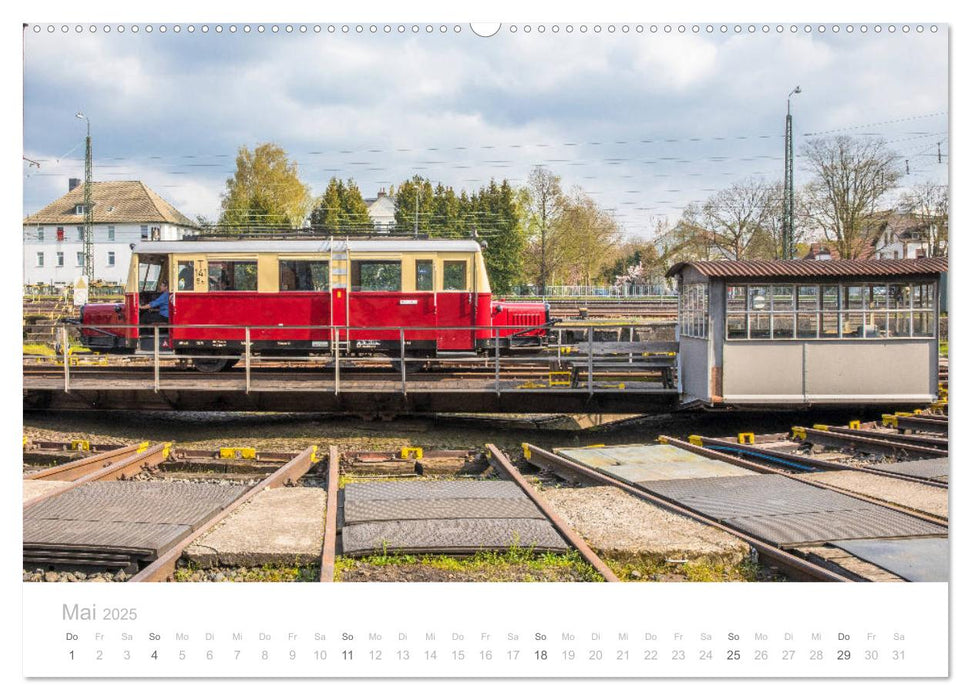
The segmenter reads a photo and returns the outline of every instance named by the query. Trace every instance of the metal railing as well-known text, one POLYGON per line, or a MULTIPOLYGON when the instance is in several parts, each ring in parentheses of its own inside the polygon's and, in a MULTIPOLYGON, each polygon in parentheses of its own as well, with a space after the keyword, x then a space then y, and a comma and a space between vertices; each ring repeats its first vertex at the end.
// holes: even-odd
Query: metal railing
MULTIPOLYGON (((163 370, 185 368, 189 362, 235 361, 243 366, 228 379, 242 378, 240 389, 248 393, 271 384, 256 371, 284 363, 334 372, 322 382, 309 382, 306 389, 338 394, 363 380, 346 376, 356 370, 375 370, 374 363, 391 361, 396 378, 390 385, 383 376, 375 390, 393 390, 405 395, 417 389, 428 390, 431 376, 439 391, 464 391, 487 388, 498 394, 514 391, 602 392, 607 391, 670 391, 677 386, 677 342, 639 340, 639 329, 652 329, 649 324, 615 323, 550 329, 545 345, 518 347, 504 354, 505 339, 530 330, 519 326, 399 326, 367 327, 314 325, 298 326, 229 325, 219 324, 158 325, 62 324, 59 329, 60 344, 56 356, 25 355, 25 370, 62 365, 64 392, 71 392, 81 375, 107 367, 132 367, 132 356, 144 368, 148 362, 152 374, 151 387, 156 392, 172 387, 163 370), (69 330, 115 335, 134 328, 151 329, 137 339, 138 348, 129 354, 79 353, 70 346, 69 330), (409 354, 408 343, 440 337, 443 332, 462 332, 479 341, 479 350, 431 356, 409 354), (172 351, 173 342, 211 336, 214 331, 235 337, 218 340, 225 345, 208 352, 179 347, 179 352, 172 351), (255 342, 314 342, 317 346, 295 350, 267 345, 254 349, 255 342), (386 343, 369 355, 350 352, 359 341, 386 343), (437 374, 420 371, 431 362, 442 371, 437 374), (451 387, 440 379, 456 379, 451 387)), ((373 349, 365 345, 362 349, 366 354, 373 349)))
POLYGON ((593 286, 575 285, 547 285, 545 289, 545 295, 540 293, 540 287, 536 285, 521 285, 513 287, 510 296, 547 298, 566 297, 622 297, 668 297, 676 299, 676 293, 664 284, 649 284, 645 285, 597 285, 593 286))

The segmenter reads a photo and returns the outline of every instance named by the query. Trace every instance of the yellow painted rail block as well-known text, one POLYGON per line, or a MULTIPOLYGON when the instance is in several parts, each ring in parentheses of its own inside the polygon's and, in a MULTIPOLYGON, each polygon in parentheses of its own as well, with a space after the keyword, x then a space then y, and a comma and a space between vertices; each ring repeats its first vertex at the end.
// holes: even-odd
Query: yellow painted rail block
POLYGON ((90 444, 88 440, 71 440, 71 450, 90 451, 90 444))
POLYGON ((403 459, 410 459, 408 458, 421 459, 423 456, 423 449, 420 447, 407 447, 401 449, 400 456, 403 459))
POLYGON ((754 433, 750 432, 744 432, 738 434, 738 440, 739 444, 755 444, 755 437, 754 433))

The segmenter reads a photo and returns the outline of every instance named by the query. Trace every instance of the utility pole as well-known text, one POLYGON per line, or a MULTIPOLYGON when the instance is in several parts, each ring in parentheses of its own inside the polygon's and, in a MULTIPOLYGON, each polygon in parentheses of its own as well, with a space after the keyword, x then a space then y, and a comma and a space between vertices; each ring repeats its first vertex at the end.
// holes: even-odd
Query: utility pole
POLYGON ((418 237, 418 219, 419 211, 420 191, 416 183, 416 199, 415 208, 414 231, 414 238, 417 239, 418 237))
POLYGON ((792 259, 795 255, 793 228, 794 194, 793 173, 793 143, 791 105, 791 95, 801 93, 801 88, 797 85, 789 94, 787 98, 787 108, 785 138, 785 178, 784 185, 782 254, 784 259, 792 259))
POLYGON ((79 111, 75 116, 86 121, 87 127, 85 158, 85 167, 83 201, 84 213, 83 236, 83 249, 84 273, 89 283, 94 279, 93 234, 92 171, 92 155, 90 125, 89 119, 79 111))

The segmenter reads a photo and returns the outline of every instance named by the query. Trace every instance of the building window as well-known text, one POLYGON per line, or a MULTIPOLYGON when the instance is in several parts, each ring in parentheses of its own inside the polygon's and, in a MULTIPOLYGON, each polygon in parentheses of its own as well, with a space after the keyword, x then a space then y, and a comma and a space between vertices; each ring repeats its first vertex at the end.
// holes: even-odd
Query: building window
POLYGON ((77 228, 78 238, 79 242, 84 240, 84 228, 83 226, 79 226, 77 228))
POLYGON ((36 233, 37 235, 37 239, 40 243, 44 241, 44 228, 42 227, 37 227, 36 233))
POLYGON ((884 282, 861 282, 836 284, 812 285, 787 285, 747 284, 726 286, 726 336, 727 340, 744 339, 794 339, 889 338, 934 337, 936 282, 888 284, 884 282))
POLYGON ((434 268, 433 261, 429 260, 416 260, 415 277, 415 287, 416 291, 433 291, 434 287, 434 268))
POLYGON ((209 291, 257 291, 257 261, 214 261, 208 263, 208 282, 209 291))
POLYGON ((77 204, 75 210, 75 214, 78 215, 84 215, 85 213, 85 205, 83 204, 77 204))
POLYGON ((680 336, 686 337, 707 338, 708 332, 708 323, 709 301, 708 285, 701 283, 691 283, 683 285, 679 299, 680 336))
POLYGON ((45 262, 44 259, 44 252, 36 252, 36 267, 44 267, 45 262))
POLYGON ((468 289, 467 282, 466 261, 445 261, 443 264, 443 289, 447 291, 464 291, 468 289))
POLYGON ((351 272, 352 291, 401 291, 401 261, 352 261, 351 272))
POLYGON ((56 255, 56 267, 64 267, 64 253, 60 251, 56 255))
POLYGON ((327 291, 329 283, 329 263, 325 261, 287 260, 279 260, 279 291, 307 291, 320 292, 327 291))
POLYGON ((141 225, 140 230, 141 240, 146 241, 144 240, 149 240, 149 227, 146 225, 141 225))
POLYGON ((82 252, 77 252, 76 255, 76 266, 81 267, 85 266, 84 265, 84 253, 82 252))
POLYGON ((115 241, 115 226, 109 225, 107 228, 107 239, 110 243, 115 241))
POLYGON ((65 240, 65 236, 64 229, 63 227, 57 227, 56 232, 56 239, 60 242, 65 240))
POLYGON ((111 267, 115 265, 115 251, 107 251, 107 266, 111 267))

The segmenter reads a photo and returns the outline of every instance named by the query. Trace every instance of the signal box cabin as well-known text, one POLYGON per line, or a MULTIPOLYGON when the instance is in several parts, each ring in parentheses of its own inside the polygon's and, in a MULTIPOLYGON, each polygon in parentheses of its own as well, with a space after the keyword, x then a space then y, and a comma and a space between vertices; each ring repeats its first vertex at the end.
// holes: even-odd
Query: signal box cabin
POLYGON ((90 304, 81 309, 82 339, 89 347, 110 352, 133 351, 139 343, 139 306, 158 298, 163 281, 169 289, 169 321, 166 325, 166 346, 178 354, 217 353, 224 356, 240 352, 247 337, 256 353, 288 353, 332 350, 334 341, 340 343, 342 354, 399 354, 403 342, 408 356, 431 357, 442 354, 486 352, 491 348, 542 344, 546 340, 549 322, 548 307, 542 303, 493 302, 484 259, 478 243, 466 240, 302 240, 199 241, 149 242, 134 246, 124 304, 90 304))
POLYGON ((938 304, 941 276, 947 269, 946 257, 891 260, 696 261, 675 264, 666 275, 677 278, 679 297, 678 333, 681 388, 683 402, 716 405, 922 404, 936 401, 938 385, 938 304))

